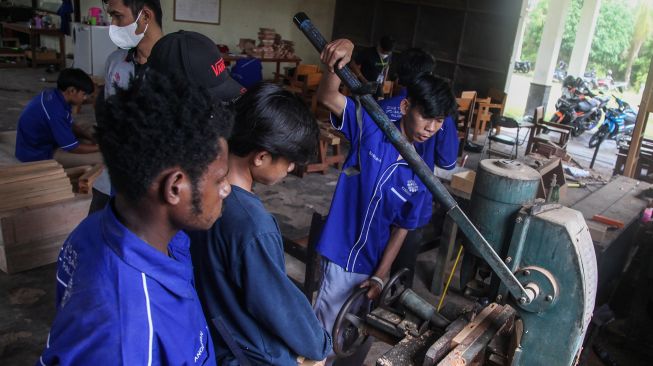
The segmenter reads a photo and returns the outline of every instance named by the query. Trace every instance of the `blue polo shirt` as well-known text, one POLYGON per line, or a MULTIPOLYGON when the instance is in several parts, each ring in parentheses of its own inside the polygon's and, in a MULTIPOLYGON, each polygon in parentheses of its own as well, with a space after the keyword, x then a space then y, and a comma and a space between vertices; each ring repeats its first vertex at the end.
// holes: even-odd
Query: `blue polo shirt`
MULTIPOLYGON (((456 126, 453 117, 448 116, 445 120, 441 128, 435 133, 435 164, 439 167, 446 170, 450 170, 455 167, 458 155, 459 141, 456 126)), ((407 91, 404 87, 399 94, 394 97, 379 101, 379 104, 389 118, 394 121, 402 118, 400 106, 401 101, 407 97, 407 91)))
POLYGON ((64 96, 58 88, 45 90, 31 100, 20 115, 17 128, 15 155, 17 159, 23 162, 28 162, 52 159, 55 149, 59 148, 68 151, 77 147, 79 143, 72 130, 72 121, 71 106, 64 100, 64 96))
MULTIPOLYGON (((407 229, 414 229, 426 223, 431 215, 432 199, 425 186, 404 160, 399 158, 399 153, 367 113, 363 109, 362 132, 362 140, 359 132, 354 101, 347 97, 346 105, 341 121, 331 121, 334 127, 342 132, 351 144, 350 152, 346 159, 338 181, 327 220, 316 249, 326 258, 350 272, 365 274, 372 274, 380 261, 388 241, 392 225, 407 229), (361 174, 348 176, 344 173, 345 169, 358 163, 359 150, 361 174)), ((417 151, 432 170, 434 166, 435 139, 432 138, 424 142, 414 144, 417 151)))
POLYGON ((88 217, 73 231, 64 244, 57 263, 57 313, 48 337, 45 350, 36 365, 105 365, 110 364, 133 365, 216 365, 215 357, 208 327, 194 287, 188 237, 182 232, 177 233, 168 245, 169 257, 160 252, 138 237, 118 221, 110 203, 105 209, 88 217))

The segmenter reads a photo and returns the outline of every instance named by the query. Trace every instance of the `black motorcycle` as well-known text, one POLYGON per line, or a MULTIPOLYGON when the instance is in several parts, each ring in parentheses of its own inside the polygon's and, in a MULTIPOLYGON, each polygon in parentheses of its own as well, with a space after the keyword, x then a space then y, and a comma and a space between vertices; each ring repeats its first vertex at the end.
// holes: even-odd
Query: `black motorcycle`
POLYGON ((514 68, 516 72, 524 73, 528 73, 532 70, 532 66, 530 61, 515 61, 514 68))
POLYGON ((593 129, 601 121, 603 108, 609 101, 611 97, 600 95, 594 95, 581 78, 573 78, 573 76, 568 76, 563 82, 563 93, 556 103, 556 111, 549 121, 566 125, 572 126, 572 136, 577 137, 587 130, 593 129))

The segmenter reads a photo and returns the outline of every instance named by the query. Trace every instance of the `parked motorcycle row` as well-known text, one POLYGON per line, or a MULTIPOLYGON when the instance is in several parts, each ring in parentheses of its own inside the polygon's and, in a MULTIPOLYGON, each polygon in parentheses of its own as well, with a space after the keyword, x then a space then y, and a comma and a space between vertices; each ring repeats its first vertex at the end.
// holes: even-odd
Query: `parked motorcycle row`
POLYGON ((593 74, 586 74, 584 78, 575 78, 569 75, 563 80, 562 95, 556 103, 556 111, 550 121, 573 127, 571 131, 572 136, 577 137, 586 131, 601 125, 589 140, 589 147, 593 148, 607 138, 615 139, 618 143, 624 135, 632 135, 633 128, 635 123, 637 112, 620 98, 613 96, 619 106, 609 109, 608 104, 612 97, 604 95, 602 91, 598 95, 593 93, 590 88, 591 83, 586 80, 593 78, 593 74), (604 112, 605 116, 602 122, 604 112))

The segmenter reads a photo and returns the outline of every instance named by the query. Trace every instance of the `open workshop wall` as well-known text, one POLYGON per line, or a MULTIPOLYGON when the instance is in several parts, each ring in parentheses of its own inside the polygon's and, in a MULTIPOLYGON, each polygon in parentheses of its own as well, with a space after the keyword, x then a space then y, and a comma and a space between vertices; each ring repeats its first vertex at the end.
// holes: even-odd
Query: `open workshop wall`
POLYGON ((477 90, 482 97, 492 87, 503 90, 508 74, 511 70, 511 56, 520 14, 521 0, 424 0, 420 1, 398 0, 337 0, 333 28, 333 38, 348 37, 358 46, 372 46, 385 34, 392 35, 396 41, 396 51, 400 52, 411 47, 420 47, 431 53, 437 60, 436 71, 438 75, 452 80, 455 92, 459 94, 462 90, 477 90))

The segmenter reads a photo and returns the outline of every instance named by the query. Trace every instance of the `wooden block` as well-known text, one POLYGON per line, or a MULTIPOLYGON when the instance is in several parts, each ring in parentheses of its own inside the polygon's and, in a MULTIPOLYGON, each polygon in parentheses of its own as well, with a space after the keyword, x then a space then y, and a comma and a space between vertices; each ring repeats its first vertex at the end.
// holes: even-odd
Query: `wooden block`
POLYGON ((11 175, 21 171, 32 171, 39 168, 56 167, 61 166, 54 160, 44 160, 33 162, 23 163, 8 165, 4 165, 0 166, 0 176, 11 175))
POLYGON ((591 236, 593 241, 597 243, 602 243, 605 238, 607 230, 607 226, 603 224, 602 224, 591 220, 586 222, 591 236))
POLYGON ((49 237, 69 233, 81 220, 87 216, 91 198, 85 195, 76 195, 74 198, 54 203, 48 203, 28 208, 20 208, 13 210, 0 212, 0 245, 10 246, 17 244, 40 240, 49 237))
POLYGON ((469 170, 461 172, 452 174, 451 181, 451 188, 470 194, 472 193, 476 174, 473 170, 469 170))
POLYGON ((623 228, 625 225, 622 221, 604 216, 602 215, 593 215, 592 220, 611 226, 615 226, 619 229, 623 228))
POLYGON ((29 208, 20 208, 15 210, 0 212, 0 269, 8 273, 13 273, 54 262, 65 239, 76 226, 87 216, 91 198, 85 195, 76 195, 74 198, 54 203, 49 203, 29 208))
POLYGON ((483 309, 480 314, 475 317, 472 322, 468 323, 463 329, 451 342, 455 345, 461 344, 471 333, 475 331, 482 322, 500 306, 494 302, 483 309))
POLYGON ((0 269, 6 273, 11 274, 49 264, 55 262, 63 244, 68 235, 66 234, 14 247, 8 248, 0 246, 0 269))
POLYGON ((79 177, 78 182, 79 192, 85 194, 90 193, 94 182, 100 175, 103 169, 103 164, 96 164, 90 169, 79 177))

